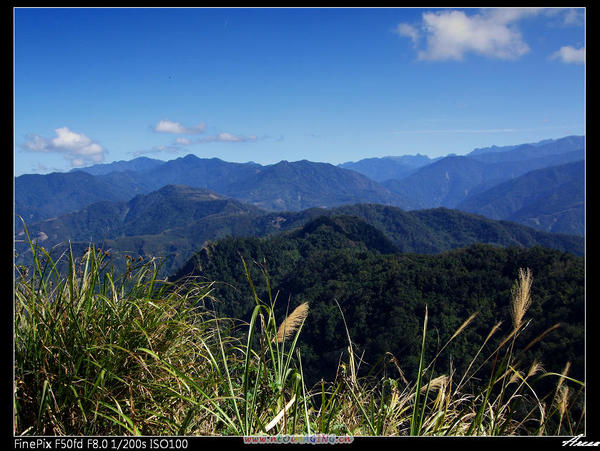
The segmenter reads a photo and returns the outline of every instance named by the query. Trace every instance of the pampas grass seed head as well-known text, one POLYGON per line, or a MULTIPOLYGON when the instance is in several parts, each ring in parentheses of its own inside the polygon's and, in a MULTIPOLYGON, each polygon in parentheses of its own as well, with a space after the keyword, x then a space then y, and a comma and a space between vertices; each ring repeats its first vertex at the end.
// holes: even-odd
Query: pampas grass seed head
POLYGON ((278 329, 277 336, 276 338, 278 343, 288 340, 298 329, 302 324, 307 316, 309 307, 307 301, 297 307, 281 324, 278 329))

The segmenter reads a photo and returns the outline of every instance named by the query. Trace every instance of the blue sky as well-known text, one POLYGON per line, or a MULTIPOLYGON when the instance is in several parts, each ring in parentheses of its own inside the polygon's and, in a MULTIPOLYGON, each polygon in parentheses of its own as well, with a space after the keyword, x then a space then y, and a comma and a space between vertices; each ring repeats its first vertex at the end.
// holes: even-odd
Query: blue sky
POLYGON ((336 164, 364 158, 421 153, 433 157, 454 153, 465 154, 477 147, 516 144, 585 133, 585 9, 333 8, 329 9, 155 8, 15 8, 14 17, 14 175, 68 170, 101 162, 129 160, 138 156, 169 160, 192 153, 200 157, 217 157, 227 161, 254 161, 262 164, 305 159, 336 164))

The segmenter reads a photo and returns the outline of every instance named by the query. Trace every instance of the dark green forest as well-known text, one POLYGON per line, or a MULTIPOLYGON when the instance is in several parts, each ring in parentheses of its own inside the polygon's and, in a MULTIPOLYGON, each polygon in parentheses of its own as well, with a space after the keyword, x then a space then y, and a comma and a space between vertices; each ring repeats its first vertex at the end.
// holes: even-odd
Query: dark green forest
MULTIPOLYGON (((334 378, 340 356, 347 350, 348 341, 340 307, 357 353, 365 356, 360 368, 361 375, 381 371, 385 357, 395 357, 407 379, 414 379, 417 372, 421 329, 426 306, 429 312, 427 361, 434 356, 442 345, 471 314, 478 312, 477 318, 444 351, 444 358, 437 361, 436 371, 447 374, 450 368, 463 369, 475 354, 495 324, 501 321, 500 331, 506 335, 512 328, 509 310, 512 286, 520 268, 530 268, 533 274, 532 303, 525 320, 530 322, 518 339, 523 349, 533 342, 522 358, 541 361, 546 370, 560 372, 568 360, 572 363, 571 375, 583 380, 584 362, 584 258, 567 252, 536 246, 526 248, 475 244, 433 255, 399 252, 397 245, 376 228, 353 216, 319 217, 300 229, 265 238, 228 238, 206 245, 171 279, 181 282, 188 276, 216 282, 213 287, 214 307, 223 315, 247 321, 255 302, 244 269, 245 260, 258 295, 267 300, 269 285, 276 298, 276 311, 281 318, 301 303, 308 302, 311 309, 299 340, 308 382, 313 383, 334 378), (550 328, 542 340, 535 340, 550 328)), ((487 344, 493 350, 494 340, 487 344)))

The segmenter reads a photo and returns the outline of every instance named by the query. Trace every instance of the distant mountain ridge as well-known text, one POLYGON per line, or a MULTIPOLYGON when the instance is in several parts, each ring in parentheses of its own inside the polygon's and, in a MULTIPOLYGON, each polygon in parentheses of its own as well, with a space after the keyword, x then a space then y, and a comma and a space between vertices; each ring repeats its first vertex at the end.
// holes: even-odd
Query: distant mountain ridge
MULTIPOLYGON (((520 145, 476 149, 464 156, 450 155, 434 159, 419 154, 366 159, 337 166, 304 160, 292 162, 286 161, 264 166, 256 163, 230 163, 217 158, 200 158, 191 154, 165 162, 144 157, 83 168, 67 173, 55 173, 44 175, 24 175, 15 178, 15 228, 21 230, 20 215, 29 224, 77 211, 97 201, 128 201, 137 195, 150 193, 168 185, 180 185, 205 189, 271 211, 300 211, 317 207, 329 208, 358 203, 375 203, 410 210, 442 207, 464 209, 484 214, 491 209, 477 209, 476 200, 485 192, 533 171, 583 160, 585 156, 585 137, 569 136, 564 138, 520 145), (396 178, 381 180, 391 176, 396 178)), ((548 185, 543 187, 547 195, 538 197, 552 203, 552 211, 543 208, 537 213, 512 211, 510 216, 494 216, 494 218, 511 220, 546 231, 583 234, 584 215, 582 207, 572 208, 572 204, 583 205, 584 197, 580 188, 570 191, 575 198, 548 194, 559 189, 557 179, 548 179, 548 185), (551 211, 564 213, 559 218, 551 211)), ((539 184, 529 183, 532 190, 543 189, 539 184)))
POLYGON ((409 203, 401 195, 394 193, 365 176, 356 172, 340 168, 327 163, 316 163, 305 160, 294 162, 289 162, 284 160, 276 164, 267 166, 249 177, 231 184, 222 191, 226 194, 269 210, 288 210, 297 211, 313 207, 334 207, 339 205, 365 202, 408 207, 409 203))
POLYGON ((262 166, 255 163, 239 163, 227 162, 217 158, 201 158, 191 154, 169 161, 153 169, 139 174, 143 179, 151 180, 155 189, 170 184, 175 184, 207 189, 227 195, 228 186, 253 175, 262 170, 262 166))
POLYGON ((585 144, 585 140, 584 136, 577 136, 573 135, 557 139, 548 139, 533 143, 508 146, 494 146, 483 148, 477 148, 470 152, 467 156, 474 157, 487 161, 493 160, 500 155, 504 155, 504 157, 500 157, 508 160, 523 159, 518 153, 536 152, 545 155, 563 153, 575 149, 583 148, 585 144), (541 152, 535 150, 541 148, 541 152))
POLYGON ((15 228, 20 229, 22 224, 17 216, 21 216, 28 223, 33 223, 69 212, 78 210, 92 203, 100 201, 116 201, 127 200, 140 193, 146 193, 152 191, 152 185, 146 182, 133 172, 119 172, 96 176, 82 171, 67 173, 53 173, 45 175, 23 175, 15 178, 14 185, 14 200, 15 228))
MULTIPOLYGON (((216 158, 202 159, 190 154, 184 157, 158 164, 153 160, 143 162, 144 170, 135 162, 129 165, 119 164, 113 167, 130 169, 138 166, 138 171, 113 172, 105 173, 107 166, 102 166, 99 170, 92 166, 91 172, 99 172, 96 176, 82 170, 68 173, 54 173, 46 175, 23 175, 15 179, 15 214, 23 217, 28 224, 81 209, 87 205, 101 200, 118 201, 128 200, 138 194, 145 194, 170 184, 183 185, 206 189, 271 210, 300 210, 312 207, 331 207, 347 203, 372 202, 409 208, 410 204, 403 197, 361 174, 326 163, 316 163, 305 160, 296 162, 283 161, 272 165, 262 166, 255 163, 230 163, 216 158)), ((21 228, 18 219, 14 226, 21 228)))
POLYGON ((28 225, 29 232, 37 236, 42 232, 47 238, 43 241, 54 244, 64 240, 81 241, 92 239, 97 242, 126 236, 159 234, 174 228, 185 226, 208 216, 236 214, 242 213, 255 214, 264 213, 260 209, 202 188, 195 188, 179 185, 169 185, 148 194, 139 195, 128 201, 102 201, 91 204, 80 210, 62 215, 59 217, 28 225))
POLYGON ((494 219, 503 219, 525 224, 552 232, 573 234, 582 236, 584 232, 585 165, 583 160, 577 162, 535 170, 495 186, 458 204, 457 208, 463 211, 476 213, 494 219))
POLYGON ((499 153, 484 154, 480 157, 474 158, 467 156, 449 156, 421 168, 412 174, 400 180, 391 180, 381 183, 386 187, 410 200, 416 208, 433 208, 441 206, 449 208, 455 208, 471 196, 478 194, 496 185, 507 181, 531 171, 557 165, 583 160, 585 156, 585 151, 583 147, 575 149, 566 146, 561 148, 567 151, 556 153, 557 143, 553 142, 547 145, 510 150, 509 154, 499 153), (493 161, 483 161, 489 159, 484 155, 493 156, 493 161), (547 151, 549 145, 552 151, 547 151))
MULTIPOLYGON (((340 165, 369 176, 394 192, 403 196, 412 209, 421 209, 442 207, 459 209, 487 215, 490 209, 478 209, 475 205, 485 192, 533 171, 585 160, 585 136, 567 136, 559 139, 546 139, 535 143, 477 148, 465 155, 449 155, 425 162, 421 155, 398 157, 369 158, 340 165), (394 161, 403 161, 401 167, 394 161)), ((570 187, 570 193, 574 198, 558 194, 565 187, 560 187, 557 179, 547 179, 548 185, 542 188, 547 195, 533 192, 530 194, 540 200, 539 213, 527 212, 488 216, 494 219, 512 220, 541 230, 584 235, 584 189, 584 177, 581 175, 579 188, 570 187), (543 202, 551 202, 552 207, 544 208, 543 202), (554 189, 555 195, 549 195, 554 189), (573 208, 573 203, 579 207, 573 208)), ((529 183, 532 189, 542 190, 539 184, 529 183)))
POLYGON ((380 182, 392 179, 399 179, 407 176, 416 171, 417 169, 437 161, 439 158, 431 159, 425 155, 418 154, 414 155, 394 156, 378 158, 368 158, 360 160, 356 162, 346 162, 337 166, 358 172, 365 175, 375 181, 380 182))
POLYGON ((142 172, 151 170, 165 163, 164 161, 145 157, 138 157, 128 161, 123 160, 104 164, 98 164, 82 168, 75 168, 69 172, 85 172, 94 175, 105 175, 114 172, 125 172, 129 171, 136 172, 142 172))

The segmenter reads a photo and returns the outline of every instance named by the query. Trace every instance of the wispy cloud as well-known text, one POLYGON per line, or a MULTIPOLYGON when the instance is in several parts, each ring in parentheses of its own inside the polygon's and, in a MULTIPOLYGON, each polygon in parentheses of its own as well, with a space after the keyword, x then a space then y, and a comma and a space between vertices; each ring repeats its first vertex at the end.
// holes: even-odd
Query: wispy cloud
POLYGON ((495 128, 493 129, 425 129, 403 130, 398 130, 391 133, 396 134, 427 134, 431 133, 440 134, 446 133, 451 134, 476 134, 499 133, 512 133, 526 131, 526 130, 511 128, 495 128))
MULTIPOLYGON (((194 139, 190 137, 179 137, 174 141, 170 147, 186 146, 198 144, 223 142, 224 143, 249 142, 255 142, 258 138, 254 135, 241 135, 228 132, 220 132, 210 136, 194 139)), ((203 133, 207 126, 203 123, 191 127, 187 127, 178 122, 172 121, 168 119, 163 119, 156 124, 153 128, 155 132, 185 135, 193 135, 203 133)))
POLYGON ((104 161, 106 150, 99 144, 83 134, 73 132, 67 126, 55 129, 56 136, 52 139, 48 139, 35 134, 28 135, 26 143, 22 144, 21 148, 26 151, 45 153, 60 153, 69 161, 72 167, 78 167, 93 163, 98 163, 104 161))
POLYGON ((547 16, 553 19, 550 23, 551 26, 567 27, 574 26, 582 26, 585 21, 585 9, 581 7, 577 8, 549 8, 544 11, 547 16))
POLYGON ((154 127, 154 131, 160 133, 183 134, 196 134, 204 132, 205 128, 205 124, 203 123, 190 127, 186 127, 181 124, 182 123, 171 121, 168 119, 163 119, 157 123, 154 127))
POLYGON ((59 172, 63 172, 64 168, 57 167, 53 166, 48 166, 42 163, 38 163, 31 167, 31 173, 38 173, 59 172))
POLYGON ((577 48, 570 46, 563 46, 558 50, 551 55, 550 59, 555 59, 559 60, 564 63, 571 64, 581 64, 585 63, 586 56, 585 47, 577 48))
POLYGON ((223 132, 212 136, 196 140, 194 141, 197 143, 205 143, 226 142, 230 143, 243 142, 253 142, 257 141, 257 137, 254 135, 247 135, 249 136, 241 135, 235 135, 227 132, 223 132))
POLYGON ((148 149, 144 149, 135 151, 127 152, 135 157, 143 155, 148 155, 164 153, 175 154, 182 152, 184 150, 182 147, 174 145, 158 145, 148 149))
POLYGON ((570 9, 566 11, 563 21, 564 20, 563 24, 567 26, 572 25, 582 25, 584 21, 584 16, 583 9, 570 9))
POLYGON ((412 40, 414 45, 417 45, 420 35, 419 30, 413 26, 405 23, 402 23, 397 25, 396 29, 394 30, 397 35, 409 37, 412 40))
POLYGON ((196 145, 212 143, 244 143, 255 142, 260 139, 254 135, 237 135, 226 132, 222 132, 211 136, 193 139, 191 138, 179 137, 175 139, 175 141, 168 145, 157 145, 149 149, 138 150, 129 153, 137 157, 141 155, 164 153, 174 154, 186 151, 188 147, 196 145))

